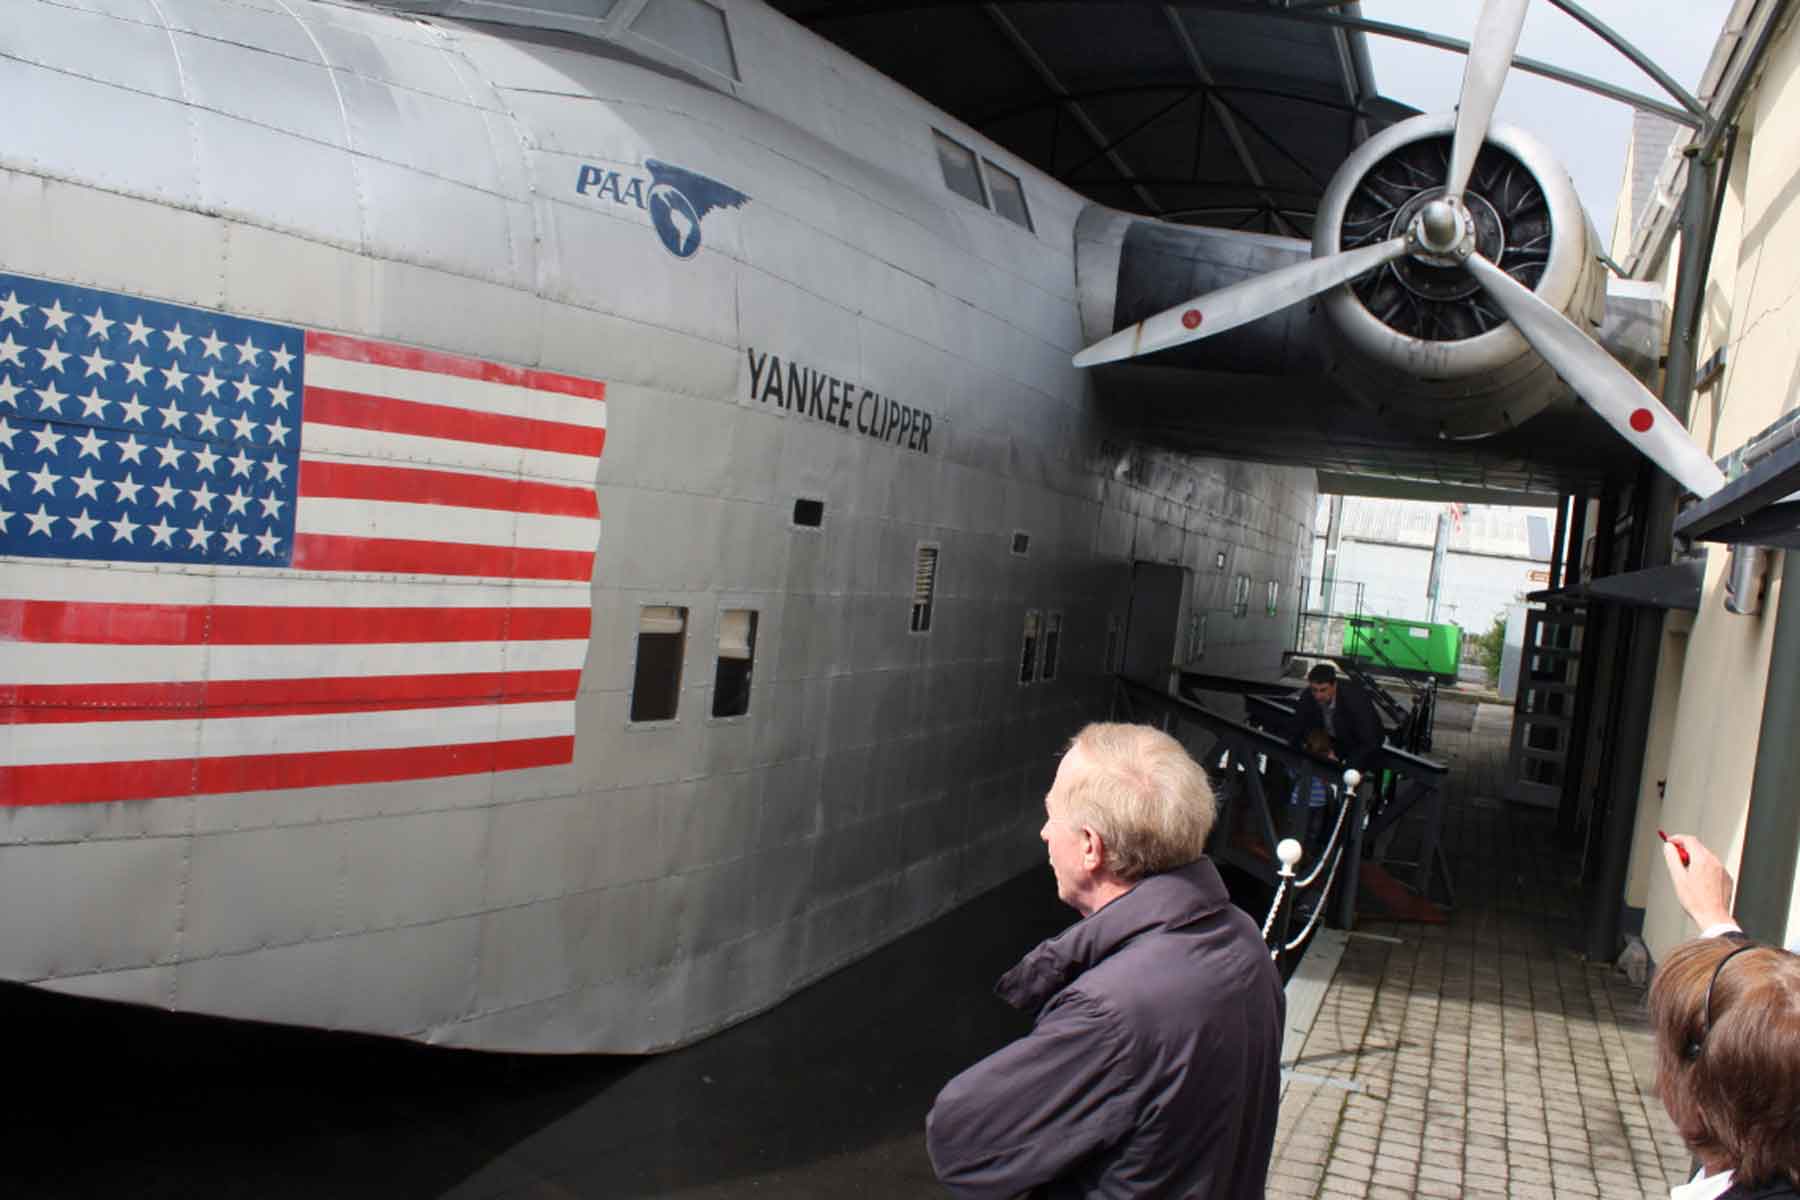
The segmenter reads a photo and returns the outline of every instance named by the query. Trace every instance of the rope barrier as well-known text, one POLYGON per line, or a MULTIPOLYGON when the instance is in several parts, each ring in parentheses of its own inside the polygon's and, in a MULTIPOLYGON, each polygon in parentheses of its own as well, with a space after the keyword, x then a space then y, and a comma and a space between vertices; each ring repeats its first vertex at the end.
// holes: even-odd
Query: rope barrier
MULTIPOLYGON (((1290 952, 1300 947, 1311 933, 1328 906, 1322 902, 1315 906, 1305 927, 1298 936, 1284 946, 1280 952, 1290 952)), ((1326 881, 1322 895, 1329 897, 1338 868, 1344 856, 1342 849, 1331 859, 1331 869, 1326 881)))
POLYGON ((1289 878, 1282 878, 1262 930, 1262 937, 1266 944, 1273 929, 1276 918, 1280 911, 1282 900, 1288 888, 1290 882, 1289 878))

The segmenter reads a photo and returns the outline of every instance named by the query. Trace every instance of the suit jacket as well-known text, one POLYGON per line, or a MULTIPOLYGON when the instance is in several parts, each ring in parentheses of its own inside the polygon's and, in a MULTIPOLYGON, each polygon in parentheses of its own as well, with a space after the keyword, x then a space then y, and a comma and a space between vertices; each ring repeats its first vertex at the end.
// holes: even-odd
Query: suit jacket
MULTIPOLYGON (((1334 748, 1347 766, 1366 771, 1385 742, 1385 731, 1371 701, 1358 683, 1351 678, 1339 678, 1335 714, 1334 748)), ((1310 730, 1325 727, 1324 713, 1307 688, 1301 692, 1296 706, 1295 723, 1290 735, 1298 745, 1310 730)))

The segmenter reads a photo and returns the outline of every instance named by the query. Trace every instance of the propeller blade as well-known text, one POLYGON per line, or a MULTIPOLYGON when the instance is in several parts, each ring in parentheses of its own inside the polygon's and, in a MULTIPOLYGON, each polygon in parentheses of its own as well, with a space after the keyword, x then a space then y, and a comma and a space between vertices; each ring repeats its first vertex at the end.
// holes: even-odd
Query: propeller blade
POLYGON ((1578 326, 1480 254, 1469 256, 1466 266, 1527 341, 1595 412, 1671 477, 1704 499, 1726 483, 1721 471, 1659 400, 1578 326))
POLYGON ((1396 238, 1377 244, 1297 263, 1234 284, 1169 309, 1095 343, 1074 356, 1073 366, 1088 367, 1143 355, 1220 333, 1273 313, 1332 288, 1402 256, 1408 248, 1407 238, 1396 238))
POLYGON ((1461 199, 1487 132, 1518 43, 1529 0, 1486 0, 1467 55, 1446 185, 1450 198, 1461 199))

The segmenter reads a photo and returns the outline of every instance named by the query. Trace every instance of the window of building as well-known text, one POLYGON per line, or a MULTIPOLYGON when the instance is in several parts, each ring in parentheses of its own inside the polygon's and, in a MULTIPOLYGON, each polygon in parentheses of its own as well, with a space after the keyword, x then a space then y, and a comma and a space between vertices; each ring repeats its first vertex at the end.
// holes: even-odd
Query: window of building
POLYGON ((1030 535, 1023 531, 1015 531, 1012 536, 1011 553, 1017 556, 1027 556, 1029 551, 1030 535))
POLYGON ((1279 594, 1280 586, 1279 581, 1270 578, 1267 582, 1266 616, 1274 617, 1278 614, 1279 594))
POLYGON ((992 198, 994 210, 1007 219, 1029 230, 1033 228, 1028 211, 1022 186, 1018 177, 984 158, 982 162, 988 190, 992 198))
POLYGON ((934 131, 938 158, 946 185, 954 192, 986 208, 987 201, 979 171, 976 157, 970 150, 939 132, 934 131))
POLYGON ((674 719, 677 714, 685 649, 688 608, 672 606, 646 606, 641 608, 634 679, 630 705, 630 718, 634 723, 674 719))
POLYGON ((1062 614, 1052 611, 1046 618, 1043 637, 1043 664, 1040 676, 1046 682, 1055 679, 1058 667, 1060 635, 1063 621, 1062 614))
POLYGON ((1030 684, 1036 678, 1038 649, 1040 633, 1040 613, 1036 610, 1028 610, 1025 614, 1019 674, 1019 683, 1030 684))
POLYGON ((758 615, 755 610, 725 610, 720 613, 718 652, 712 708, 713 717, 730 717, 744 715, 749 709, 758 615))
POLYGON ((800 498, 795 501, 793 513, 793 524, 802 527, 820 527, 822 523, 825 506, 824 501, 816 499, 800 498))
POLYGON ((631 24, 631 31, 662 47, 731 79, 738 79, 734 53, 725 16, 721 10, 701 0, 651 0, 631 24))
POLYGON ((1241 618, 1247 616, 1251 584, 1251 577, 1247 574, 1240 574, 1235 577, 1233 599, 1233 617, 1241 618))
POLYGON ((935 582, 939 551, 936 545, 922 545, 917 548, 915 564, 915 585, 912 600, 910 626, 912 632, 924 633, 930 630, 934 602, 935 582))

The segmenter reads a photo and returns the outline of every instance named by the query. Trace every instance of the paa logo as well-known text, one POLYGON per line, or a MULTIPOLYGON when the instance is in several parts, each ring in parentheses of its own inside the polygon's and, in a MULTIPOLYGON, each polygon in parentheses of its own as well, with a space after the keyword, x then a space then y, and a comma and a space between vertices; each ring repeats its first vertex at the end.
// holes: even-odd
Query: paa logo
POLYGON ((660 161, 646 159, 649 181, 585 164, 579 169, 577 193, 648 211, 653 227, 667 250, 680 259, 691 258, 701 246, 701 221, 715 208, 738 208, 750 198, 746 194, 708 177, 660 161))

